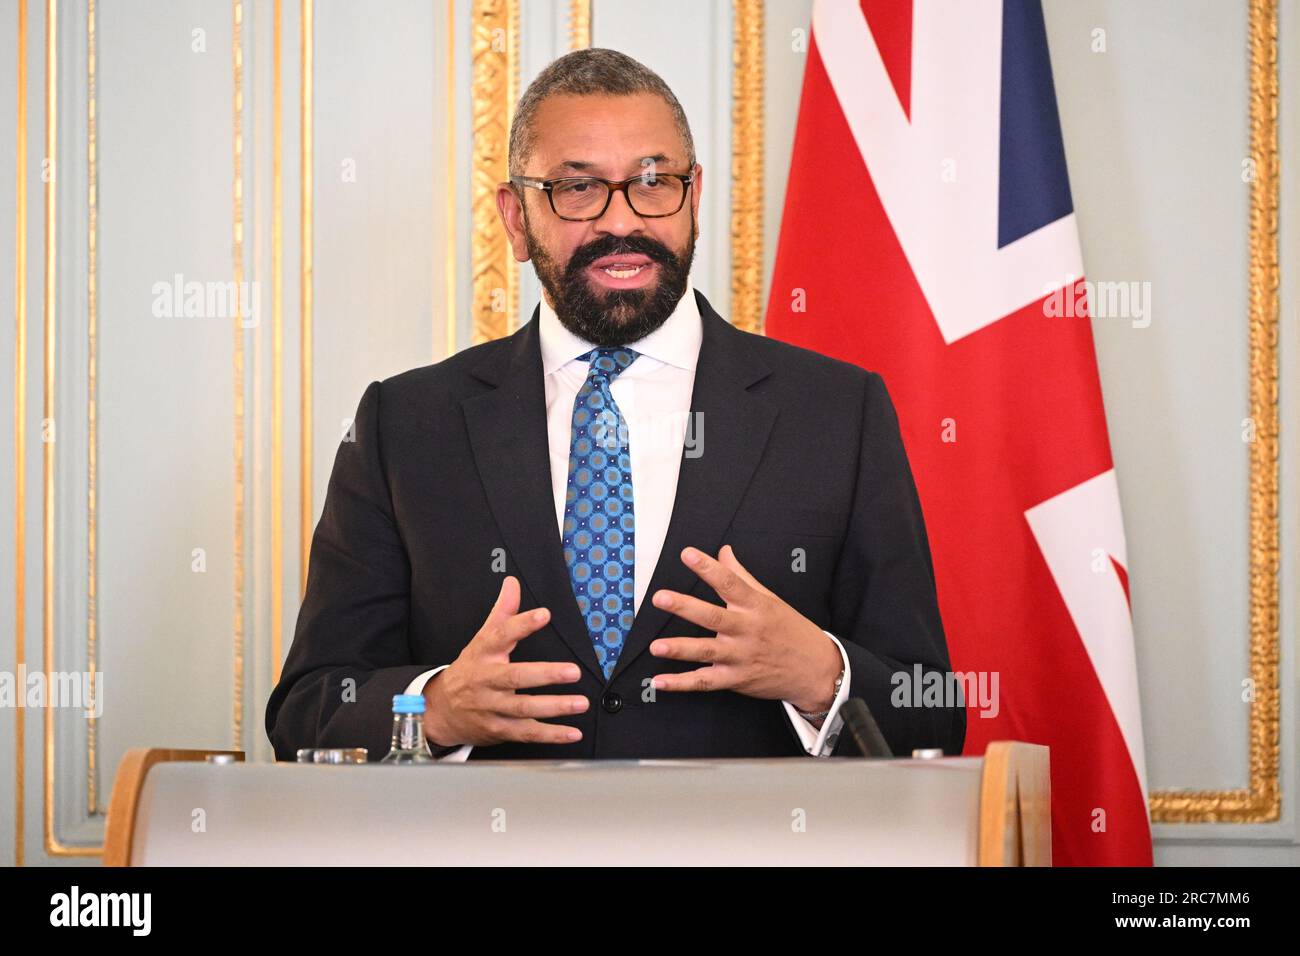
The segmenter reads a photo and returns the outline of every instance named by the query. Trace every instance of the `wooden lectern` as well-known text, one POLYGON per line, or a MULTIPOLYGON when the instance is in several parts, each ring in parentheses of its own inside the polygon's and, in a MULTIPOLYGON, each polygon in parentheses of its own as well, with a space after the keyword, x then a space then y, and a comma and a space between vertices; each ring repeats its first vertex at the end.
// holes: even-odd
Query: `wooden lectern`
POLYGON ((245 763, 240 753, 220 764, 205 758, 223 752, 141 749, 129 751, 118 769, 107 817, 104 865, 611 865, 916 865, 1045 866, 1051 863, 1049 757, 1047 747, 1016 742, 993 742, 984 756, 930 759, 781 758, 766 760, 477 761, 412 766, 245 763))

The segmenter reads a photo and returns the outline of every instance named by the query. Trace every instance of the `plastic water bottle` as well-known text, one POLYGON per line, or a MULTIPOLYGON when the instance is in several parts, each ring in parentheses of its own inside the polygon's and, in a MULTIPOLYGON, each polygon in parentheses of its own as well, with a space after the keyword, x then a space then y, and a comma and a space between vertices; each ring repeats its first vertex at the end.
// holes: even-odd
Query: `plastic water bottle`
POLYGON ((381 762, 387 764, 412 764, 435 763, 428 751, 422 722, 426 707, 424 695, 398 694, 393 697, 393 724, 391 749, 381 762))

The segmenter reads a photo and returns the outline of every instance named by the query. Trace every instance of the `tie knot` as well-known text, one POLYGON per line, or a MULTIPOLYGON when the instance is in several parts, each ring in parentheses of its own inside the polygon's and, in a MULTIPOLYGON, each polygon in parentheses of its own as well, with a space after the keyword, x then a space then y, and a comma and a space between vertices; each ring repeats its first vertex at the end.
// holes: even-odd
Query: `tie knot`
POLYGON ((588 376, 608 382, 615 378, 641 354, 627 347, 597 347, 585 354, 589 358, 590 364, 588 376))

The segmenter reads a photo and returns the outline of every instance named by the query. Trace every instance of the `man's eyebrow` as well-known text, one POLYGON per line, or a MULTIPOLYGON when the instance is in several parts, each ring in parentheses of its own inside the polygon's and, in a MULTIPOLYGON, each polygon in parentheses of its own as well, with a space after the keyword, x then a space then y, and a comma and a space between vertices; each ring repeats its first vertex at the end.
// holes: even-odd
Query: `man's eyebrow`
POLYGON ((568 169, 580 172, 584 172, 593 168, 595 164, 589 161, 579 160, 565 160, 551 167, 552 172, 568 169))
MULTIPOLYGON (((559 172, 565 170, 571 170, 581 173, 588 172, 598 166, 594 162, 576 159, 569 159, 558 163, 551 167, 550 173, 559 172)), ((670 161, 670 157, 662 153, 644 156, 638 159, 637 164, 640 168, 649 165, 656 165, 670 161)))

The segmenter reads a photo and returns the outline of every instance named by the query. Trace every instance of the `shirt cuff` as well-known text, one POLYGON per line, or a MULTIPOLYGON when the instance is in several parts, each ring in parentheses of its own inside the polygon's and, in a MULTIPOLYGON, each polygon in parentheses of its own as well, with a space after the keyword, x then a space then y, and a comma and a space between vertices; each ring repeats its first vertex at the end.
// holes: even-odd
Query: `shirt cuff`
POLYGON ((847 654, 841 642, 828 632, 823 631, 835 644, 842 658, 844 673, 840 688, 820 729, 799 715, 797 709, 787 701, 781 701, 794 730, 807 753, 815 757, 829 756, 835 747, 843 724, 840 708, 848 698, 850 685, 850 666, 847 654))
MULTIPOLYGON (((406 694, 422 695, 424 688, 430 679, 449 665, 443 665, 424 672, 417 676, 408 686, 405 691, 406 694)), ((437 759, 441 762, 453 763, 466 761, 474 745, 465 744, 446 755, 437 759)), ((432 756, 434 751, 426 739, 426 748, 432 756)))

